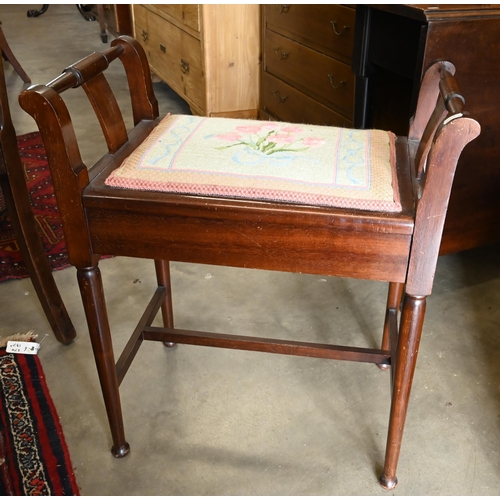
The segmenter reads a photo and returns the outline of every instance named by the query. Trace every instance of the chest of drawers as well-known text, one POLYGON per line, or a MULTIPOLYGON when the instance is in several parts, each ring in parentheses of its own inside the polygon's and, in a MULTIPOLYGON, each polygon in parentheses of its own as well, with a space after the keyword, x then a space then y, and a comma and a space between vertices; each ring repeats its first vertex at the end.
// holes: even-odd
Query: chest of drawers
POLYGON ((145 47, 151 69, 189 104, 193 114, 209 116, 257 117, 259 104, 260 35, 259 5, 243 5, 165 4, 145 5, 133 4, 134 36, 145 47))
POLYGON ((263 5, 262 10, 262 47, 261 98, 260 117, 264 119, 276 119, 285 121, 353 127, 355 80, 351 67, 354 40, 355 8, 341 5, 292 5, 263 5))

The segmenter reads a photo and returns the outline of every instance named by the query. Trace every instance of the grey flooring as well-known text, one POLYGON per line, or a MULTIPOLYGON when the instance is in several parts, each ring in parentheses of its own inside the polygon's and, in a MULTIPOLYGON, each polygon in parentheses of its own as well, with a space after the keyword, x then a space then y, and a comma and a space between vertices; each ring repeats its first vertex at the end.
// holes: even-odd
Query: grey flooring
MULTIPOLYGON (((384 492, 376 481, 383 463, 389 407, 389 374, 370 365, 186 346, 166 349, 159 343, 145 343, 121 386, 125 426, 132 453, 120 460, 110 455, 111 440, 73 267, 54 274, 79 336, 67 347, 56 343, 29 279, 0 283, 0 337, 34 328, 41 338, 48 333, 39 355, 65 434, 82 495, 498 495, 500 491, 500 257, 498 244, 439 258, 434 290, 430 298, 398 472, 399 486, 392 492, 384 492)), ((172 263, 175 314, 177 327, 253 335, 286 336, 304 340, 378 346, 386 294, 386 284, 350 280, 172 263)), ((41 18, 26 18, 26 10, 41 5, 0 5, 2 28, 12 49, 34 83, 46 83, 67 65, 110 44, 101 44, 98 24, 84 21, 74 5, 53 4, 41 18)), ((152 262, 115 257, 101 262, 116 353, 120 352, 156 285, 152 262)), ((97 138, 97 124, 82 94, 70 103, 82 142, 83 159, 90 163, 104 152, 97 138)), ((35 130, 34 122, 19 108, 16 97, 25 86, 9 64, 5 63, 12 112, 18 135, 35 130)), ((189 113, 185 102, 162 82, 154 84, 162 113, 189 113)), ((122 101, 128 99, 122 73, 115 71, 112 80, 122 101)))

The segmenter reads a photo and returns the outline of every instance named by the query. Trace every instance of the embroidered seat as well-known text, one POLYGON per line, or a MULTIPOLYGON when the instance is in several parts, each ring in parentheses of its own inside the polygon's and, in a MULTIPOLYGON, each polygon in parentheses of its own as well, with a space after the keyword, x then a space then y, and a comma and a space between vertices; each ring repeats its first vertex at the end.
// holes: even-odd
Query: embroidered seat
POLYGON ((134 189, 214 196, 233 197, 372 210, 401 211, 395 164, 395 136, 389 132, 377 130, 358 130, 320 126, 265 122, 250 120, 188 116, 169 116, 162 120, 148 138, 106 181, 106 185, 134 189))
POLYGON ((396 470, 425 312, 426 298, 431 293, 446 212, 456 166, 463 148, 480 133, 479 123, 464 114, 464 100, 454 77, 455 67, 445 60, 429 66, 422 80, 416 112, 411 122, 408 137, 394 137, 391 133, 210 117, 172 116, 160 121, 146 55, 138 42, 128 37, 118 37, 107 51, 93 54, 67 68, 64 73, 46 85, 33 86, 20 94, 20 105, 36 120, 46 146, 71 264, 75 265, 113 440, 112 453, 117 457, 125 456, 130 448, 124 433, 119 386, 143 341, 156 341, 167 345, 186 344, 373 363, 391 369, 392 399, 384 470, 379 482, 389 490, 397 485, 396 470), (174 325, 169 266, 171 261, 229 266, 387 281, 389 288, 381 348, 343 346, 293 340, 252 337, 215 332, 181 330, 174 325), (117 362, 114 356, 102 282, 98 265, 101 254, 153 259, 159 286, 117 362), (71 120, 61 94, 80 85, 85 90, 98 116, 109 151, 88 170, 81 159, 71 120), (130 89, 134 124, 129 134, 103 72, 118 57, 124 64, 130 89), (164 326, 152 326, 160 310, 164 326))

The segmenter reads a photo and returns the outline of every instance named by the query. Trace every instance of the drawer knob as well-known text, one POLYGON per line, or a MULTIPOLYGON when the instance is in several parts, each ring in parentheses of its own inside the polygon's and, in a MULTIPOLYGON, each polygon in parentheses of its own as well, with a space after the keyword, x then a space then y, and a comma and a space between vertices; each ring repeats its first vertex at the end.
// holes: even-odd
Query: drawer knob
POLYGON ((189 71, 189 63, 181 59, 180 65, 182 73, 188 73, 189 71))
POLYGON ((291 5, 280 5, 276 4, 276 8, 278 9, 280 14, 283 13, 288 13, 290 6, 291 5))
POLYGON ((286 96, 280 96, 280 94, 278 90, 274 90, 276 91, 272 91, 274 98, 278 103, 282 103, 286 101, 288 97, 286 96))
POLYGON ((328 77, 333 88, 336 90, 346 85, 346 81, 340 81, 336 86, 334 83, 334 79, 333 75, 329 74, 328 73, 328 77))
POLYGON ((141 30, 141 37, 144 42, 146 42, 148 39, 148 32, 144 31, 146 30, 141 30))
POLYGON ((285 52, 281 52, 280 54, 280 49, 279 47, 275 47, 274 50, 275 54, 279 60, 285 59, 288 57, 289 53, 285 52))
POLYGON ((331 21, 334 33, 338 36, 339 36, 343 35, 346 31, 350 29, 349 26, 344 26, 339 32, 337 29, 337 22, 335 21, 331 21))

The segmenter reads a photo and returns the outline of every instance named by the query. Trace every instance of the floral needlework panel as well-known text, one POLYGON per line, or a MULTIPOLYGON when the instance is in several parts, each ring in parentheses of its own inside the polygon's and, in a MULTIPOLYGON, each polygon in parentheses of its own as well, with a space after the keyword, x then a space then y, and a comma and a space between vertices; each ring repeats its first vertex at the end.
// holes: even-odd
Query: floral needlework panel
POLYGON ((233 197, 395 212, 401 209, 395 172, 394 134, 378 130, 364 130, 241 119, 172 115, 163 119, 146 140, 106 181, 106 185, 131 189, 226 197, 233 197))

